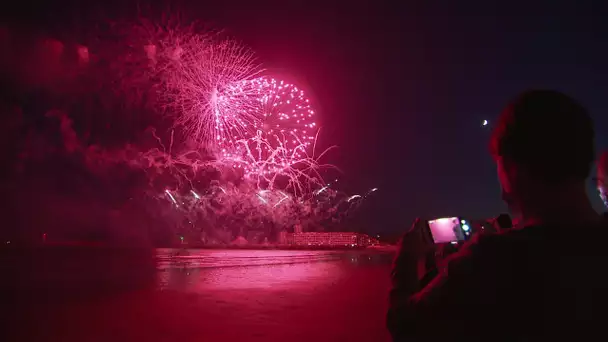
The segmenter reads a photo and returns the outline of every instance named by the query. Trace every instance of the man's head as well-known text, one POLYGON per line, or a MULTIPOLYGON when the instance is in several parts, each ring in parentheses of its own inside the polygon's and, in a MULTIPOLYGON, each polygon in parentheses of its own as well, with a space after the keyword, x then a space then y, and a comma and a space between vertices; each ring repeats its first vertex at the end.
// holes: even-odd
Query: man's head
POLYGON ((547 90, 535 90, 523 93, 510 103, 502 113, 492 135, 490 146, 491 152, 497 163, 499 179, 503 190, 503 197, 511 209, 517 212, 524 206, 536 203, 548 191, 558 191, 563 188, 577 186, 583 187, 595 157, 593 124, 586 109, 575 100, 560 92, 547 90))

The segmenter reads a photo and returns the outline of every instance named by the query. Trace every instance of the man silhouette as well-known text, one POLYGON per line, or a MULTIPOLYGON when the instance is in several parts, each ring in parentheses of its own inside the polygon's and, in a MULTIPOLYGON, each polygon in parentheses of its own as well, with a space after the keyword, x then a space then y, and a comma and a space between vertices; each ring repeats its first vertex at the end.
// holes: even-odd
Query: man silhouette
POLYGON ((445 270, 429 281, 421 282, 412 270, 415 260, 434 248, 421 229, 413 229, 404 236, 392 272, 393 288, 386 322, 394 340, 433 340, 443 338, 483 337, 487 340, 538 337, 542 339, 572 333, 579 337, 601 331, 604 321, 600 318, 607 305, 607 280, 598 271, 604 268, 608 261, 605 244, 608 238, 608 229, 593 209, 585 191, 585 184, 595 157, 593 125, 586 109, 570 97, 555 91, 540 90, 523 93, 504 110, 491 138, 490 149, 496 163, 504 198, 512 211, 520 215, 522 228, 506 230, 494 235, 479 234, 448 260, 445 270))

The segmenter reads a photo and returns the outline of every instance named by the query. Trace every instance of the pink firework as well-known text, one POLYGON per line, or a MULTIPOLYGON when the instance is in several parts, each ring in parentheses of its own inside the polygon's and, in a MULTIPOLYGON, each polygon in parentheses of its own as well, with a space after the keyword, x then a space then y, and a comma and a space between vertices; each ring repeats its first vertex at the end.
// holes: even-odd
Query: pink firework
POLYGON ((310 146, 314 140, 317 131, 314 119, 314 111, 311 107, 309 99, 305 97, 304 91, 294 85, 281 81, 270 78, 258 78, 252 82, 258 84, 257 88, 261 90, 259 94, 259 104, 257 107, 259 120, 255 126, 256 132, 259 131, 270 140, 282 141, 284 147, 289 153, 293 153, 295 157, 300 158, 303 156, 299 149, 310 146))
POLYGON ((316 136, 317 128, 314 118, 315 111, 311 108, 310 100, 305 96, 304 91, 292 84, 266 77, 260 77, 255 79, 242 82, 239 87, 248 101, 241 101, 248 105, 237 108, 234 114, 238 117, 253 118, 249 123, 248 130, 249 137, 242 139, 242 133, 235 130, 232 136, 237 143, 232 146, 224 146, 222 150, 221 159, 239 162, 247 174, 251 173, 258 174, 277 172, 281 167, 290 167, 299 160, 306 159, 316 136))
POLYGON ((179 56, 165 72, 166 92, 165 98, 171 114, 175 119, 176 125, 183 127, 187 134, 208 148, 215 150, 224 145, 230 145, 237 139, 244 137, 255 119, 242 110, 251 104, 250 97, 240 85, 258 74, 262 69, 256 64, 253 52, 232 40, 219 40, 212 36, 198 36, 181 46, 179 56))

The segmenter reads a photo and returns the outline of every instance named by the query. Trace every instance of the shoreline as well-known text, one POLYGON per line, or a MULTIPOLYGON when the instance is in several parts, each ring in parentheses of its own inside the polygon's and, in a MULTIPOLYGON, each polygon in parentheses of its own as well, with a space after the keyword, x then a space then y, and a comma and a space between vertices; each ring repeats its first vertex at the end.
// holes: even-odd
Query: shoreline
POLYGON ((333 250, 345 251, 352 250, 391 250, 396 248, 396 246, 390 245, 360 246, 321 245, 294 245, 272 244, 265 245, 251 244, 238 245, 234 244, 219 244, 209 245, 195 244, 191 245, 187 244, 170 245, 166 246, 140 245, 131 245, 81 241, 73 241, 68 242, 57 242, 34 244, 26 244, 20 245, 16 244, 1 246, 0 251, 33 250, 79 249, 90 250, 102 250, 109 249, 128 250, 151 249, 199 250, 216 250, 220 249, 233 250, 305 250, 309 251, 326 250, 330 251, 333 250))
POLYGON ((313 251, 320 250, 338 250, 342 251, 347 250, 388 250, 394 248, 394 246, 331 246, 313 245, 309 246, 293 245, 177 245, 177 246, 155 247, 158 249, 189 249, 198 250, 213 249, 258 250, 309 250, 313 251))

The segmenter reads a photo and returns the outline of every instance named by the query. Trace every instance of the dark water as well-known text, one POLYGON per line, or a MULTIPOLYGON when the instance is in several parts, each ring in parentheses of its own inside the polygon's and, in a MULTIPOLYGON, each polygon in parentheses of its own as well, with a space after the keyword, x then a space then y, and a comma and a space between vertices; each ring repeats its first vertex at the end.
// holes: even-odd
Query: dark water
POLYGON ((387 341, 389 337, 384 327, 391 255, 385 251, 286 251, 224 250, 179 250, 157 249, 157 267, 155 289, 111 295, 96 299, 46 308, 29 317, 31 329, 19 340, 70 341, 316 341, 387 341))

